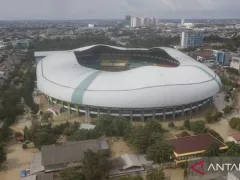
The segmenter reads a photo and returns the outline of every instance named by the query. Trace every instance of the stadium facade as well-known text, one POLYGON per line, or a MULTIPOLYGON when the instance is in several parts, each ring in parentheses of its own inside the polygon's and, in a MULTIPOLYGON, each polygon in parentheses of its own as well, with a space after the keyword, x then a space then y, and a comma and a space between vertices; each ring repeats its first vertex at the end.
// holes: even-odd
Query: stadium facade
POLYGON ((164 47, 146 49, 140 48, 126 48, 103 45, 94 45, 68 51, 46 52, 35 52, 35 56, 37 61, 37 85, 40 91, 46 95, 50 104, 60 104, 62 111, 66 110, 70 113, 74 112, 78 115, 83 113, 87 116, 98 116, 101 114, 110 114, 114 116, 136 117, 147 118, 151 117, 164 119, 168 116, 176 117, 177 116, 198 112, 200 108, 212 101, 215 94, 219 92, 222 86, 220 79, 212 70, 183 53, 175 49, 164 47))

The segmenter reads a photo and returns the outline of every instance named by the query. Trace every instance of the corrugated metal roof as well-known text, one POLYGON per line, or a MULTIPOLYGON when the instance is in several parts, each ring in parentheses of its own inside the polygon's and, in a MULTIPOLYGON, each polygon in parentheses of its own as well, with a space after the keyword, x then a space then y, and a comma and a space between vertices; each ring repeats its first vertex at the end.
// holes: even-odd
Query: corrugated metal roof
POLYGON ((80 129, 92 130, 93 129, 97 126, 95 125, 90 124, 82 123, 79 128, 80 129))

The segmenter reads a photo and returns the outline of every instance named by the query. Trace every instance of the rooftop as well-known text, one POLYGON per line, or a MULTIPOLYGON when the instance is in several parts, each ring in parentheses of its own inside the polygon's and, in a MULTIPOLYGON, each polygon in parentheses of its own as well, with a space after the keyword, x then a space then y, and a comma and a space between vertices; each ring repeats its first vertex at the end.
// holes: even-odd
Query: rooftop
POLYGON ((211 144, 216 143, 221 147, 219 148, 223 148, 228 147, 223 143, 221 142, 211 135, 209 134, 203 134, 199 135, 191 136, 167 140, 167 143, 171 146, 173 147, 175 153, 179 155, 180 154, 190 153, 200 151, 205 151, 211 144))
POLYGON ((107 142, 104 140, 87 140, 85 141, 77 141, 67 142, 57 145, 53 145, 43 146, 41 150, 42 150, 42 165, 45 166, 59 164, 75 162, 79 162, 83 160, 85 151, 90 150, 94 152, 98 152, 100 150, 104 150, 109 149, 107 142))
POLYGON ((236 141, 240 141, 240 134, 233 134, 235 135, 231 135, 236 141))
POLYGON ((80 129, 92 130, 93 129, 97 126, 95 125, 90 124, 82 123, 79 128, 80 129))

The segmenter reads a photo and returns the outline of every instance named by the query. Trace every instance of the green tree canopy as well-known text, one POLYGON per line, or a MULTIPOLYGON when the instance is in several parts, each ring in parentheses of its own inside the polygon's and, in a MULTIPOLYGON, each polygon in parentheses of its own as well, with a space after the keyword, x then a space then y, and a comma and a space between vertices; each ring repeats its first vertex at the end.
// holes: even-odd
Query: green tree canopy
POLYGON ((89 150, 84 153, 84 157, 82 171, 86 179, 87 180, 105 180, 109 178, 109 165, 107 160, 106 157, 99 153, 95 153, 89 150))
POLYGON ((154 169, 152 169, 148 171, 147 170, 146 180, 165 180, 165 178, 166 180, 165 175, 162 169, 152 168, 154 169))
POLYGON ((198 121, 192 122, 190 123, 190 127, 191 131, 192 131, 196 134, 200 134, 205 132, 206 130, 205 124, 204 121, 200 120, 198 121))
POLYGON ((81 173, 82 172, 78 170, 73 168, 69 168, 61 170, 58 174, 57 172, 57 177, 58 177, 62 180, 86 180, 84 175, 81 173))
POLYGON ((173 152, 172 147, 171 147, 162 139, 157 139, 154 144, 150 145, 147 149, 146 158, 150 160, 152 160, 156 163, 160 163, 169 162, 171 161, 171 157, 173 157, 173 152))
POLYGON ((240 145, 234 142, 228 142, 225 144, 229 147, 228 148, 225 152, 224 151, 222 155, 224 156, 233 157, 239 157, 240 155, 240 145))

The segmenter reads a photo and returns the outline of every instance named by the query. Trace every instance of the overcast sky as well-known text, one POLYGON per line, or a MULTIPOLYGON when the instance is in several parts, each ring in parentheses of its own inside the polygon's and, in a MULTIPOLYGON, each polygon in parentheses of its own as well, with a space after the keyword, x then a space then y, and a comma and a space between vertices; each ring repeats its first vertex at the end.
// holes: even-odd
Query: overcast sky
POLYGON ((149 17, 154 16, 158 18, 240 18, 240 0, 0 0, 0 20, 61 20, 94 19, 123 19, 127 14, 135 16, 149 17))

